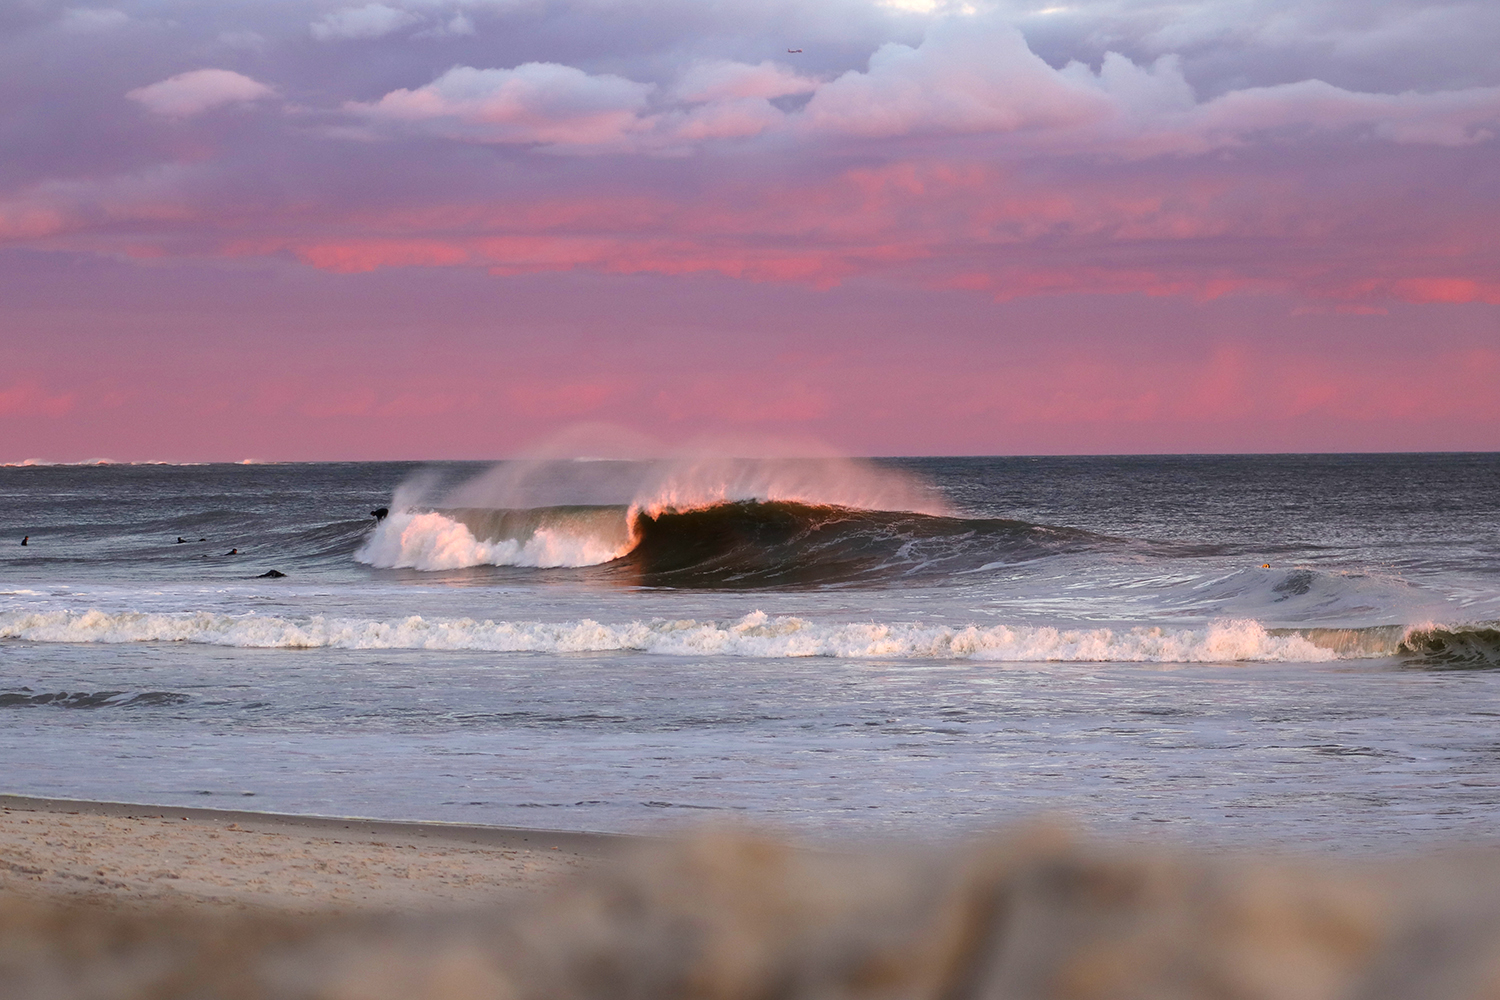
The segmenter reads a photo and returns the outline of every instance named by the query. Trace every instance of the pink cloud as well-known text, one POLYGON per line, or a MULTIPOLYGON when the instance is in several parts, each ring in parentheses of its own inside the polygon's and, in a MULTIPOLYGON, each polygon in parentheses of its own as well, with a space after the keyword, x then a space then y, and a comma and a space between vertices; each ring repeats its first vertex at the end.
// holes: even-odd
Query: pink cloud
POLYGON ((715 101, 689 110, 659 117, 655 123, 667 142, 695 143, 704 141, 753 137, 778 127, 784 119, 785 115, 762 97, 745 97, 736 99, 715 101))
POLYGON ((535 417, 562 418, 576 419, 595 413, 608 401, 621 395, 622 388, 616 380, 596 380, 582 381, 565 379, 560 381, 517 385, 509 388, 505 395, 516 410, 535 417))
POLYGON ((0 389, 0 415, 61 417, 73 410, 77 402, 77 394, 73 392, 50 393, 35 382, 19 382, 0 389))
POLYGON ((1018 29, 997 20, 954 18, 936 22, 918 48, 890 42, 871 55, 867 72, 852 71, 818 88, 801 118, 806 131, 880 137, 939 132, 1007 132, 1026 128, 1075 127, 1109 115, 1109 101, 1098 91, 1056 71, 1033 53, 1018 29))
POLYGON ((1500 283, 1490 250, 1500 210, 1484 201, 1412 199, 1398 169, 1387 179, 1334 188, 1338 173, 1254 170, 1218 161, 1188 161, 1146 171, 1086 171, 1060 177, 953 156, 847 168, 836 174, 772 180, 738 178, 701 186, 689 198, 625 188, 617 193, 558 191, 539 198, 438 201, 431 197, 393 206, 270 210, 255 221, 255 237, 244 237, 237 206, 196 202, 181 193, 199 186, 190 173, 37 189, 20 202, 0 206, 0 236, 22 243, 50 239, 63 246, 93 246, 144 258, 177 255, 183 233, 194 233, 191 252, 244 257, 289 252, 316 268, 350 274, 395 267, 472 267, 502 275, 585 269, 621 274, 718 274, 758 281, 793 281, 827 288, 857 275, 877 275, 930 287, 984 292, 998 299, 1083 292, 1144 293, 1209 299, 1238 291, 1290 291, 1355 309, 1391 302, 1495 302, 1500 283), (1278 248, 1274 253, 1242 254, 1245 241, 1278 248))
POLYGON ((998 299, 1089 292, 1183 295, 1206 300, 1240 291, 1295 292, 1349 309, 1385 302, 1494 301, 1500 280, 1485 250, 1500 208, 1467 204, 1462 214, 1430 201, 1403 207, 1404 192, 1332 191, 1315 182, 1209 164, 1122 176, 1035 177, 1020 168, 953 159, 891 163, 793 183, 728 183, 705 188, 684 201, 663 193, 557 195, 525 201, 455 202, 286 219, 282 234, 226 243, 222 252, 243 256, 289 251, 317 268, 350 274, 391 267, 475 267, 500 275, 588 269, 617 274, 715 274, 760 281, 793 281, 826 288, 858 275, 880 275, 929 287, 984 292, 998 299), (1278 247, 1277 253, 1245 257, 1237 247, 1246 239, 1278 247), (1369 215, 1370 198, 1390 197, 1378 216, 1369 215), (1379 239, 1382 254, 1365 253, 1368 242, 1379 239))
POLYGON ((1198 107, 1192 116, 1189 130, 1211 145, 1231 138, 1242 142, 1250 133, 1298 127, 1331 130, 1366 127, 1376 136, 1396 142, 1456 146, 1469 145, 1500 135, 1500 87, 1481 87, 1438 93, 1367 94, 1351 92, 1314 79, 1297 83, 1234 91, 1198 107))
POLYGON ((156 83, 129 91, 126 96, 154 113, 167 117, 187 118, 224 105, 249 103, 273 96, 275 89, 239 73, 222 69, 202 69, 182 73, 156 83))
POLYGON ((1500 88, 1382 94, 1353 92, 1313 79, 1277 86, 1241 88, 1200 104, 1172 54, 1142 66, 1115 52, 1106 52, 1097 71, 1076 61, 1056 70, 1032 51, 1018 28, 998 17, 971 15, 936 19, 918 46, 888 42, 870 56, 867 68, 822 81, 768 61, 755 65, 725 60, 692 62, 665 91, 612 74, 595 75, 557 63, 526 63, 511 69, 454 68, 424 87, 392 91, 374 103, 349 102, 345 109, 377 127, 399 124, 466 141, 548 145, 553 151, 597 152, 597 147, 654 154, 777 133, 810 145, 916 136, 992 135, 1009 137, 997 152, 1006 157, 1083 153, 1130 158, 1201 152, 1244 144, 1268 133, 1364 131, 1372 138, 1405 143, 1464 146, 1497 134, 1500 124, 1500 88), (767 99, 800 94, 811 95, 804 109, 785 112, 767 99))
POLYGON ((638 113, 644 108, 651 86, 608 74, 591 75, 573 67, 552 63, 532 62, 509 69, 477 69, 465 66, 454 67, 423 88, 394 90, 374 103, 349 102, 345 109, 369 121, 419 127, 449 138, 492 143, 593 145, 620 141, 637 127, 638 113))
MULTIPOLYGON (((1017 29, 991 17, 952 17, 934 22, 920 45, 883 45, 864 68, 822 81, 772 62, 694 61, 668 87, 540 61, 500 70, 457 66, 425 85, 342 106, 380 135, 400 133, 414 145, 384 166, 382 148, 300 132, 308 175, 291 152, 263 164, 216 133, 173 127, 172 158, 145 166, 41 181, 0 194, 0 240, 39 249, 101 252, 140 259, 290 256, 318 269, 351 275, 385 268, 470 268, 501 276, 581 269, 608 274, 713 275, 827 288, 860 276, 1006 300, 1098 292, 1212 299, 1239 292, 1290 292, 1355 312, 1394 302, 1495 302, 1500 286, 1494 247, 1500 211, 1480 185, 1458 183, 1422 193, 1429 171, 1480 175, 1490 155, 1486 131, 1500 114, 1497 89, 1364 95, 1316 82, 1236 90, 1199 103, 1174 56, 1142 66, 1112 52, 1094 69, 1075 63, 1056 70, 1032 52, 1017 29), (494 151, 500 162, 453 155, 450 140, 597 154, 563 169, 523 148, 494 151), (769 98, 810 93, 806 109, 788 111, 769 98)), ((269 87, 226 70, 199 70, 132 92, 136 100, 171 115, 264 96, 269 87)))
POLYGON ((805 76, 785 66, 766 60, 754 65, 727 60, 714 60, 694 63, 679 77, 674 89, 675 96, 687 102, 707 102, 753 98, 771 98, 810 93, 819 86, 820 81, 813 77, 805 76))

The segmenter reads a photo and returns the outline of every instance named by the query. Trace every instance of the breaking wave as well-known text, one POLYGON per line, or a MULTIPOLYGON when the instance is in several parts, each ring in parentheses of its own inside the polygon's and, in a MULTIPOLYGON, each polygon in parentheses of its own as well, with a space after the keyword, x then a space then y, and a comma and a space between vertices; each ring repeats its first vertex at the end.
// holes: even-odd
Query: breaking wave
POLYGON ((952 573, 1036 558, 1108 540, 1087 532, 1002 519, 963 518, 910 511, 884 511, 782 501, 738 501, 685 509, 614 506, 562 506, 520 510, 465 508, 396 512, 379 525, 355 558, 376 567, 440 570, 477 566, 582 567, 613 563, 615 571, 642 585, 726 587, 844 583, 952 573))
POLYGON ((0 613, 0 639, 69 643, 176 642, 249 648, 309 648, 571 653, 629 651, 666 655, 774 658, 816 657, 907 660, 958 659, 1018 662, 1321 662, 1356 659, 1395 659, 1430 667, 1500 667, 1500 626, 1490 623, 1459 627, 1428 624, 1347 629, 1267 629, 1254 620, 1226 620, 1199 627, 1065 628, 1045 626, 959 626, 877 622, 829 623, 756 611, 732 621, 658 619, 609 624, 587 619, 559 622, 408 618, 389 621, 312 616, 301 618, 253 614, 109 612, 92 610, 0 613))
POLYGON ((525 510, 466 508, 396 511, 379 524, 355 556, 358 561, 380 568, 412 568, 422 570, 446 570, 486 565, 548 568, 590 566, 610 562, 628 553, 634 545, 626 508, 569 505, 525 510))
MULTIPOLYGON (((1362 628, 1312 628, 1295 631, 1318 646, 1328 649, 1341 658, 1393 657, 1428 666, 1456 668, 1500 666, 1500 624, 1484 623, 1466 626, 1452 626, 1426 623, 1412 626, 1378 626, 1362 628)), ((1292 630, 1274 629, 1273 634, 1291 634, 1292 630)))
POLYGON ((653 461, 581 461, 552 459, 506 462, 454 487, 443 489, 426 473, 414 477, 395 491, 389 516, 376 527, 354 558, 374 567, 449 570, 488 565, 548 568, 612 565, 612 572, 640 584, 667 586, 743 586, 838 582, 914 572, 938 560, 951 569, 976 568, 987 560, 1025 558, 1087 534, 1015 522, 959 519, 932 486, 902 470, 845 458, 745 458, 699 456, 653 461))
POLYGON ((712 655, 761 658, 826 657, 857 659, 1124 662, 1222 662, 1255 661, 1318 662, 1338 658, 1340 654, 1299 634, 1277 634, 1252 621, 1228 621, 1197 628, 1075 629, 1027 626, 944 626, 913 623, 825 623, 755 611, 735 621, 661 620, 606 624, 587 619, 557 623, 463 619, 431 620, 420 617, 382 621, 313 616, 301 619, 261 615, 110 613, 94 610, 0 614, 0 638, 77 643, 181 642, 256 648, 408 649, 514 652, 566 652, 636 651, 666 655, 712 655))

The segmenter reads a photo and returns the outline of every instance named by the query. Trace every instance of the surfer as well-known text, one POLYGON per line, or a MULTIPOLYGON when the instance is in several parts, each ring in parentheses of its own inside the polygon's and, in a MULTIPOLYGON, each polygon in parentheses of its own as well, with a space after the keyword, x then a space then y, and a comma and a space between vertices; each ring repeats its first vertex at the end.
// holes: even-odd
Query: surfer
POLYGON ((376 519, 377 523, 381 521, 387 517, 389 513, 389 509, 385 507, 381 507, 369 512, 376 519))
POLYGON ((234 556, 239 554, 237 548, 232 548, 229 552, 225 553, 225 556, 234 556))
POLYGON ((22 547, 28 546, 29 537, 29 536, 24 536, 20 543, 22 547))

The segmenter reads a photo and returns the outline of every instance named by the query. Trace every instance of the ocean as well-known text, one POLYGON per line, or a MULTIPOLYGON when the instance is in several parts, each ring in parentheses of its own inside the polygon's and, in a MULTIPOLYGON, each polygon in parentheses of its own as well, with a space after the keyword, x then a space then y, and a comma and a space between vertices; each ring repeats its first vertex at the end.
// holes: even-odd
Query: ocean
POLYGON ((1048 814, 1098 833, 1214 845, 1373 852, 1493 837, 1500 821, 1500 455, 1251 456, 593 461, 187 465, 28 465, 0 470, 0 790, 41 796, 602 831, 655 832, 726 819, 819 840, 954 837, 1048 814))

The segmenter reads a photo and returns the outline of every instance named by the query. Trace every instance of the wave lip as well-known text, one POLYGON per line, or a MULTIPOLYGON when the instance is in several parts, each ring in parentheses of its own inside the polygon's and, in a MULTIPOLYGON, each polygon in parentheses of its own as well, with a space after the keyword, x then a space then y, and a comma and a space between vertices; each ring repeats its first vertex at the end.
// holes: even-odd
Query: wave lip
POLYGON ((587 619, 554 623, 527 621, 428 620, 417 616, 391 621, 312 617, 300 620, 262 615, 108 613, 94 610, 0 614, 0 637, 42 642, 113 643, 170 641, 253 648, 402 649, 553 653, 631 651, 666 655, 771 658, 818 657, 891 660, 974 660, 1004 662, 1321 662, 1338 658, 1338 654, 1299 635, 1275 635, 1253 621, 1226 621, 1199 628, 1074 629, 1026 626, 935 626, 916 623, 822 623, 755 611, 735 621, 659 620, 606 624, 587 619))

